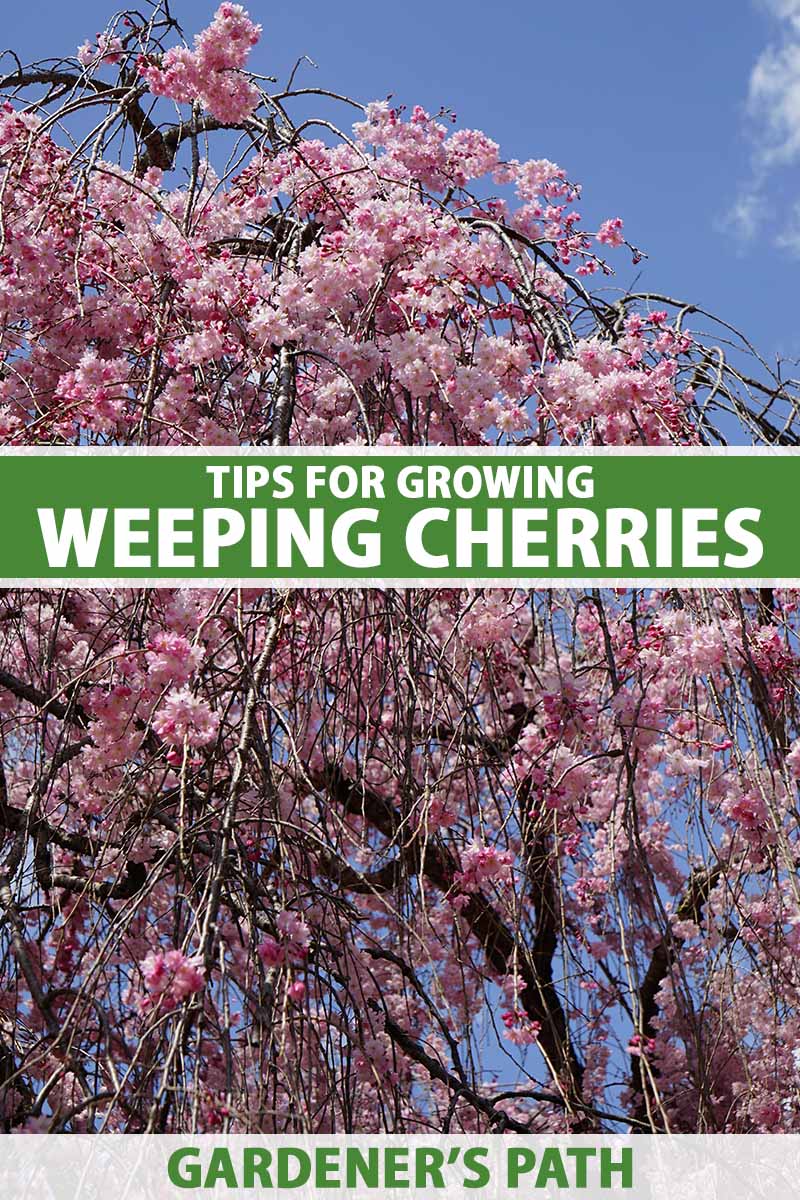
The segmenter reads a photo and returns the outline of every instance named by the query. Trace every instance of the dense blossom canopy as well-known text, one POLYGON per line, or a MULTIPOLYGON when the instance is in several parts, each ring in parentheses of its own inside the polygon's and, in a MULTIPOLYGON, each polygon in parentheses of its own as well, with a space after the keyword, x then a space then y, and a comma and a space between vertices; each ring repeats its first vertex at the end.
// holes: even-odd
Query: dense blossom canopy
MULTIPOLYGON (((318 1132, 637 1129, 746 1132, 800 1130, 798 707, 797 598, 789 592, 693 592, 14 590, 0 596, 0 1084, 5 1127, 30 1130, 318 1132)), ((615 215, 586 232, 578 210, 579 190, 552 161, 509 161, 490 137, 437 116, 254 77, 246 68, 260 30, 237 4, 222 3, 211 25, 187 46, 165 8, 122 17, 67 58, 23 68, 9 59, 0 122, 0 436, 6 444, 704 444, 729 438, 794 444, 795 388, 761 362, 743 339, 690 304, 624 291, 611 277, 640 259, 615 215), (324 115, 291 119, 314 102, 324 115)))

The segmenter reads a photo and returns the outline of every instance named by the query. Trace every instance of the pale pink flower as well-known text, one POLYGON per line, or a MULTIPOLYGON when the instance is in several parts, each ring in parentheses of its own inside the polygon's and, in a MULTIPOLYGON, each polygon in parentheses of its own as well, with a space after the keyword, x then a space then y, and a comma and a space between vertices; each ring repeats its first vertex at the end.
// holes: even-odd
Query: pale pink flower
POLYGON ((141 965, 143 979, 148 995, 140 1001, 139 1008, 145 1012, 156 1000, 160 1001, 161 1007, 168 1010, 195 993, 200 992, 205 985, 205 971, 200 956, 189 957, 178 949, 151 951, 141 965))
POLYGON ((190 746, 198 747, 210 744, 216 739, 220 723, 220 718, 203 699, 192 694, 186 687, 169 692, 153 719, 153 727, 156 733, 166 741, 179 746, 186 740, 190 746))

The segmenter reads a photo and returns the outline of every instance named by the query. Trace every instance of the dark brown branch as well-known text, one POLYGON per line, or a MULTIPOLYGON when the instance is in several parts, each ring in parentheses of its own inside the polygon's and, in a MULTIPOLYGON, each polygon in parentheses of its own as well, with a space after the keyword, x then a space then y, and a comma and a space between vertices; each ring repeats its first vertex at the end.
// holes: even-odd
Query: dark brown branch
POLYGON ((141 176, 149 165, 155 166, 168 171, 173 165, 175 149, 168 147, 161 132, 143 110, 139 101, 146 92, 146 88, 137 86, 121 87, 106 83, 92 76, 81 76, 62 70, 42 68, 18 71, 0 78, 0 90, 15 89, 48 84, 59 87, 93 92, 97 96, 119 104, 121 114, 141 140, 146 149, 146 159, 140 159, 138 172, 141 176))
MULTIPOLYGON (((584 1069, 569 1038, 565 1013, 552 977, 552 969, 543 943, 531 954, 522 949, 515 960, 516 939, 482 893, 471 893, 461 915, 482 947, 489 967, 498 976, 506 975, 513 963, 525 985, 520 998, 527 1016, 541 1026, 539 1044, 564 1091, 566 1107, 575 1111, 582 1109, 581 1093, 584 1069), (545 967, 544 976, 539 976, 539 967, 545 967)), ((401 815, 385 800, 363 784, 349 781, 339 770, 331 768, 326 776, 316 781, 345 811, 359 814, 388 838, 394 840, 401 828, 401 815)), ((422 846, 417 836, 413 835, 397 850, 406 874, 422 874, 431 884, 446 895, 452 888, 456 865, 447 851, 438 844, 430 842, 422 846)))
MULTIPOLYGON (((653 950, 648 968, 639 990, 639 1033, 642 1040, 654 1038, 657 1032, 654 1022, 659 1012, 657 994, 675 961, 685 939, 668 930, 653 950)), ((694 871, 690 877, 685 894, 678 905, 675 915, 675 922, 691 921, 699 925, 709 896, 721 876, 722 867, 716 867, 694 871)), ((637 1117, 642 1121, 647 1114, 644 1098, 645 1083, 641 1055, 631 1055, 631 1072, 633 1092, 643 1099, 637 1110, 637 1117)))
POLYGON ((29 702, 37 708, 40 716, 51 715, 84 728, 88 723, 88 716, 80 704, 70 701, 66 703, 51 697, 33 685, 21 680, 4 670, 0 670, 0 686, 9 691, 20 699, 29 702))

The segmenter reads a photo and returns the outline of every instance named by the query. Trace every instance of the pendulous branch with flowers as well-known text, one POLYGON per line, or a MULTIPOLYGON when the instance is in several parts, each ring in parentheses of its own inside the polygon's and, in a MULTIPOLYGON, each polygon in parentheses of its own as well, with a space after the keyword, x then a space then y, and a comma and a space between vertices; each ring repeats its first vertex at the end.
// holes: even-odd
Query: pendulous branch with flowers
MULTIPOLYGON (((790 591, 193 590, 13 588, 0 595, 0 1117, 6 1130, 92 1132, 581 1132, 607 1130, 774 1132, 800 1130, 798 597, 790 591)), ((222 3, 209 27, 187 42, 165 4, 123 15, 63 58, 25 66, 11 53, 0 62, 0 434, 4 445, 619 445, 798 444, 798 382, 759 356, 744 336, 690 302, 621 288, 614 273, 642 260, 617 216, 584 230, 577 186, 550 160, 507 160, 491 137, 438 116, 269 79, 248 69, 262 31, 239 5, 222 3)))

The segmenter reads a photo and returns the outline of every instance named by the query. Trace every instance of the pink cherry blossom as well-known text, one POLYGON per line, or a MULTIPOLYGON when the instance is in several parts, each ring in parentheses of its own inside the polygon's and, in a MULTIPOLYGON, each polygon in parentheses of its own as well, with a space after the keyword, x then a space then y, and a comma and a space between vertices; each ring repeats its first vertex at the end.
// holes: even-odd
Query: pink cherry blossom
POLYGON ((82 66, 88 67, 103 63, 113 65, 120 62, 123 49, 122 40, 117 36, 110 36, 106 34, 98 34, 93 45, 87 40, 78 47, 77 57, 82 66))
MULTIPOLYGON (((12 1071, 1 1119, 17 1131, 235 1133, 487 1133, 800 1132, 800 987, 798 597, 792 589, 187 589, 14 587, 0 590, 0 909, 0 1048, 12 1071)), ((797 443, 798 387, 724 323, 700 314, 698 298, 660 299, 659 262, 642 283, 619 216, 584 226, 580 187, 532 135, 522 158, 452 115, 385 99, 354 108, 308 90, 249 70, 260 29, 239 5, 222 4, 208 27, 185 44, 162 5, 117 19, 75 51, 11 75, 0 103, 0 439, 9 446, 302 446, 561 447, 797 443)))
POLYGON ((189 957, 179 950, 173 949, 166 951, 151 951, 141 964, 141 971, 148 997, 143 1002, 144 1009, 156 1001, 163 1010, 173 1008, 191 995, 201 991, 205 985, 205 974, 201 959, 197 956, 189 957))
POLYGON ((170 691, 156 713, 153 723, 154 730, 161 737, 175 745, 181 745, 185 739, 190 746, 199 747, 212 743, 216 738, 220 722, 219 715, 212 711, 203 699, 192 694, 187 687, 170 691))
POLYGON ((603 222, 596 236, 598 242, 602 244, 614 247, 624 245, 623 228, 623 221, 619 218, 613 218, 603 222))
POLYGON ((272 968, 283 962, 285 953, 284 948, 273 938, 267 937, 260 942, 257 949, 258 954, 265 967, 272 968))
POLYGON ((251 21, 242 6, 224 2, 219 7, 210 26, 196 37, 193 51, 180 47, 168 50, 160 64, 141 61, 139 70, 155 95, 164 96, 183 103, 198 101, 218 120, 230 124, 246 119, 258 104, 259 96, 254 86, 238 73, 246 65, 250 50, 259 40, 261 27, 251 21))

